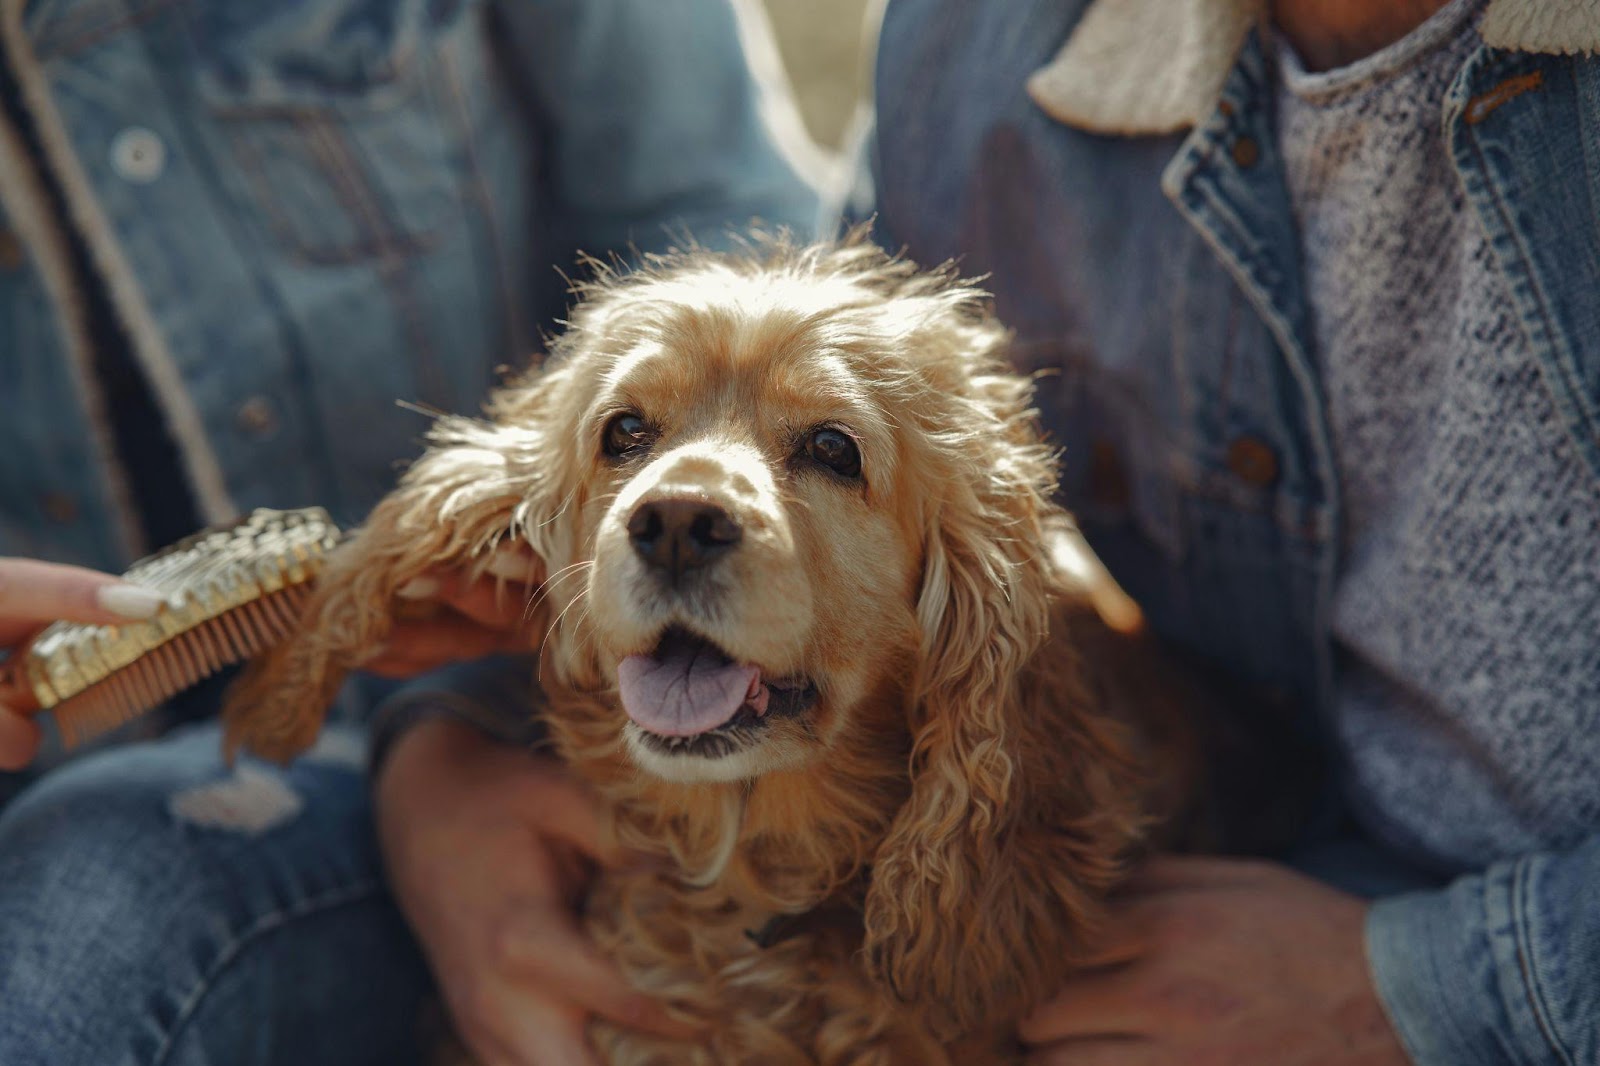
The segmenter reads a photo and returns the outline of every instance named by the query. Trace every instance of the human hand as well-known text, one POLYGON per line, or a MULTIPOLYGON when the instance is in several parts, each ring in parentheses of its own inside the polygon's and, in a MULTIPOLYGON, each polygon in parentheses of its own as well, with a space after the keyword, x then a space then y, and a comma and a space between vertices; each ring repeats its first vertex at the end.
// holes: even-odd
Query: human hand
POLYGON ((589 941, 578 926, 577 909, 596 865, 621 869, 634 863, 611 840, 592 798, 556 761, 496 742, 461 721, 438 719, 421 722, 397 741, 385 762, 376 790, 380 840, 394 890, 431 963, 460 1037, 484 1066, 590 1066, 596 1062, 585 1032, 591 1014, 627 1027, 681 1040, 694 1033, 669 1017, 658 1002, 633 990, 616 966, 589 941))
POLYGON ((1281 1066, 1406 1066, 1409 1062, 1372 988, 1365 952, 1365 903, 1282 867, 1266 863, 1196 858, 1159 858, 1151 861, 1114 907, 1100 964, 1077 977, 1019 1027, 1032 1066, 1205 1066, 1209 1064, 1270 1063, 1281 1066))
MULTIPOLYGON (((0 556, 0 651, 15 653, 42 627, 57 620, 112 625, 151 617, 163 604, 162 594, 103 573, 74 566, 0 556)), ((0 769, 15 770, 26 766, 36 755, 40 739, 39 727, 29 715, 38 708, 30 691, 16 686, 0 689, 0 769)))
POLYGON ((531 553, 503 550, 491 557, 484 576, 474 579, 462 570, 434 568, 404 584, 397 594, 405 608, 380 652, 360 665, 362 670, 391 678, 409 678, 454 662, 475 659, 502 652, 525 653, 530 650, 524 625, 528 614, 528 602, 539 576, 531 553))

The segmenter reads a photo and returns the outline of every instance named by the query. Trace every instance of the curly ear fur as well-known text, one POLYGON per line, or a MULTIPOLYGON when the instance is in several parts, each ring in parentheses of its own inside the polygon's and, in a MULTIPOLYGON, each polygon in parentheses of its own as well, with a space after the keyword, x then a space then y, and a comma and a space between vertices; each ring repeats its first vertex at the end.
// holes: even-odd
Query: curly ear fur
MULTIPOLYGON (((561 366, 493 394, 487 409, 493 420, 442 417, 429 432, 429 450, 406 472, 398 488, 378 504, 363 527, 339 548, 320 580, 294 637, 250 664, 230 692, 223 714, 228 756, 244 748, 264 758, 286 762, 313 742, 346 674, 379 649, 393 626, 396 589, 428 568, 483 560, 502 541, 515 540, 530 546, 543 573, 550 558, 561 557, 567 546, 558 542, 564 525, 553 520, 565 503, 558 457, 565 449, 553 446, 568 424, 561 414, 570 372, 561 366)), ((543 627, 541 619, 534 619, 535 636, 543 627)))
POLYGON ((1140 828, 1128 739, 1116 723, 1098 713, 1069 641, 1063 639, 1065 590, 1049 559, 1049 528, 1065 516, 1053 502, 1055 464, 1032 428, 1028 385, 990 363, 1005 337, 991 324, 988 331, 967 329, 965 339, 980 346, 966 358, 965 411, 945 423, 967 427, 959 439, 946 439, 942 496, 931 507, 918 612, 924 637, 908 711, 913 738, 912 791, 875 859, 865 911, 865 957, 869 972, 898 1000, 920 1008, 934 1034, 949 1038, 1016 1017, 1059 984, 1095 915, 1095 900, 1119 878, 1126 848, 1140 828))

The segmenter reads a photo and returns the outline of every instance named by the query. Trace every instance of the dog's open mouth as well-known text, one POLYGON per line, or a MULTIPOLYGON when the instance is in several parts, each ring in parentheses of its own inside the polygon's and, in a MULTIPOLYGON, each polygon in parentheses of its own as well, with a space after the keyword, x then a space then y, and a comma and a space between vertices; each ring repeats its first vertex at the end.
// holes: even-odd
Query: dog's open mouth
POLYGON ((711 641, 682 629, 670 628, 651 654, 627 656, 618 666, 619 691, 625 711, 653 748, 666 753, 720 756, 738 748, 751 731, 764 725, 772 717, 796 714, 814 704, 817 694, 815 685, 804 677, 766 678, 756 665, 737 662, 711 641))

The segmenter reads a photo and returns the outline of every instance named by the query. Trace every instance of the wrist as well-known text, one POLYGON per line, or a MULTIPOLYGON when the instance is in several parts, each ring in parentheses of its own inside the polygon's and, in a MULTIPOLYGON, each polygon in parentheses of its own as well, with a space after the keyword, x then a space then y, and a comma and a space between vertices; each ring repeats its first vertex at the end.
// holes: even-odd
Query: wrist
POLYGON ((474 726, 447 712, 418 719, 390 742, 383 760, 374 768, 373 789, 375 806, 380 823, 392 812, 401 811, 414 802, 429 802, 446 782, 452 770, 468 759, 475 749, 501 746, 474 726))

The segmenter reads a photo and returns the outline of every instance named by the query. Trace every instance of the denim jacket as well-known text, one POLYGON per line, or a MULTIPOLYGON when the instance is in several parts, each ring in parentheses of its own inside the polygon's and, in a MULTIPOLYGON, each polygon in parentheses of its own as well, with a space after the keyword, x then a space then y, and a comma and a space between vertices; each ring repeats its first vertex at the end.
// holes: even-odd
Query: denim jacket
MULTIPOLYGON (((1000 317, 1015 330, 1018 364, 1040 372, 1038 404, 1065 457, 1063 493, 1092 542, 1163 635, 1288 708, 1308 708, 1308 727, 1324 729, 1335 673, 1328 625, 1340 526, 1340 493, 1300 276, 1296 231, 1274 145, 1268 65, 1255 21, 1259 6, 1239 0, 1028 0, 1003 5, 948 0, 897 0, 889 5, 878 52, 874 176, 882 237, 924 263, 959 257, 964 273, 988 274, 1000 317)), ((1489 236, 1556 408, 1589 469, 1600 471, 1600 5, 1493 0, 1480 29, 1486 42, 1459 71, 1439 117, 1468 205, 1489 236)), ((1425 1065, 1600 1063, 1600 823, 1585 842, 1550 839, 1548 852, 1489 856, 1447 888, 1386 898, 1371 908, 1367 939, 1375 983, 1412 1058, 1425 1065)), ((1576 727, 1598 709, 1572 708, 1571 766, 1591 765, 1600 739, 1576 727)))
POLYGON ((818 202, 769 133, 764 98, 739 49, 750 8, 723 0, 318 0, 284 3, 141 0, 2 0, 0 43, 40 149, 34 153, 17 125, 0 117, 0 552, 117 568, 143 548, 92 361, 83 280, 73 269, 69 225, 83 244, 170 429, 202 520, 216 522, 257 506, 326 505, 344 522, 359 520, 417 448, 426 420, 395 401, 452 411, 475 410, 500 366, 532 356, 539 326, 558 315, 576 249, 600 255, 658 248, 687 232, 711 243, 754 216, 810 233, 818 202))

